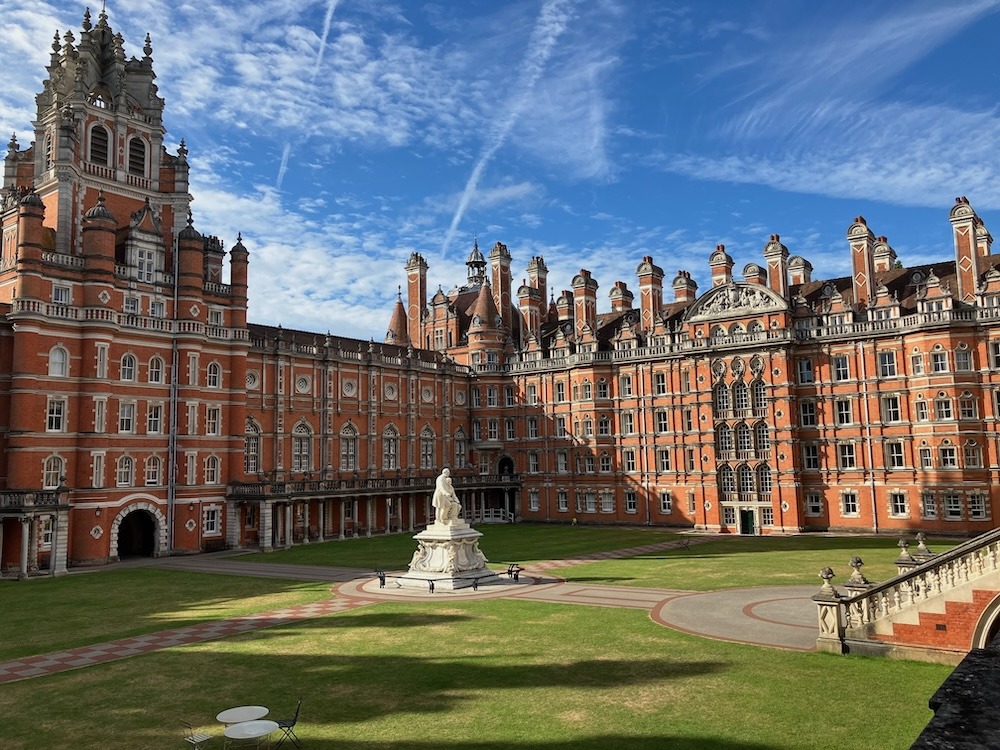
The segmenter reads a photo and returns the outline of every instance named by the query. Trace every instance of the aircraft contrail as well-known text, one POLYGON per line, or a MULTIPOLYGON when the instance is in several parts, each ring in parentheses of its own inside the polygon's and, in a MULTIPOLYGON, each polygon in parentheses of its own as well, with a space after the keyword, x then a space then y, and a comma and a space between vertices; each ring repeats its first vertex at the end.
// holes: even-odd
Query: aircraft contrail
MULTIPOLYGON (((329 0, 324 18, 319 47, 310 80, 314 82, 319 71, 322 61, 334 13, 339 3, 339 0, 329 0)), ((282 157, 276 181, 276 188, 280 189, 286 172, 291 148, 291 142, 286 142, 284 146, 282 157)))
POLYGON ((520 71, 514 95, 505 110, 507 114, 493 134, 492 140, 475 165, 466 184, 442 247, 442 254, 446 253, 452 239, 474 193, 484 169, 504 143, 510 131, 526 105, 530 94, 542 72, 558 39, 566 29, 572 9, 571 0, 549 0, 543 6, 531 35, 527 52, 520 71))
POLYGON ((316 74, 317 76, 322 61, 331 24, 334 13, 339 3, 339 0, 329 0, 324 20, 319 49, 312 73, 311 80, 315 80, 316 74))

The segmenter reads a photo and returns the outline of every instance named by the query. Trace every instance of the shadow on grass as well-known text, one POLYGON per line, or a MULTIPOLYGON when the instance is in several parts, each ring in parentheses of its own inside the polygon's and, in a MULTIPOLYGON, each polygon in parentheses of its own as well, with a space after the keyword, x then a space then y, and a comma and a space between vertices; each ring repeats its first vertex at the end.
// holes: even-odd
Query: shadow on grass
MULTIPOLYGON (((494 697, 497 712, 518 711, 518 691, 550 688, 595 691, 626 690, 725 672, 731 666, 722 661, 672 659, 593 659, 535 662, 528 661, 537 654, 415 656, 327 654, 322 657, 258 654, 249 658, 215 653, 200 664, 205 685, 189 684, 189 689, 207 701, 206 715, 227 705, 258 704, 274 707, 274 713, 283 702, 294 708, 294 700, 301 696, 303 731, 310 725, 352 725, 398 715, 421 740, 433 738, 431 716, 463 711, 483 701, 484 692, 494 697), (234 682, 219 687, 217 674, 230 674, 234 682), (419 728, 425 719, 428 723, 426 733, 419 728)), ((164 655, 164 674, 186 671, 191 656, 177 652, 164 655)), ((161 709, 183 713, 183 708, 164 705, 161 709)))
MULTIPOLYGON (((545 742, 524 741, 499 743, 493 742, 441 742, 430 739, 420 740, 394 741, 390 746, 395 750, 493 750, 499 747, 521 750, 612 750, 616 748, 627 748, 635 750, 768 750, 774 746, 748 742, 733 742, 712 738, 683 737, 665 734, 651 737, 642 737, 619 735, 609 735, 575 738, 567 741, 545 742)), ((386 743, 346 739, 342 740, 309 740, 308 747, 312 750, 374 750, 389 747, 386 743)), ((427 727, 422 734, 432 738, 434 729, 427 727)))

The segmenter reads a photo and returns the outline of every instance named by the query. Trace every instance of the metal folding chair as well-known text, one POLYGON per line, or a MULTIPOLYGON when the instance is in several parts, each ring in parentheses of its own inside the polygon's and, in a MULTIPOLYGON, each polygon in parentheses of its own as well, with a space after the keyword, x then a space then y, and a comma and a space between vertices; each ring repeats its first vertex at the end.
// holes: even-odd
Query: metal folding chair
POLYGON ((294 717, 290 719, 277 719, 276 721, 282 734, 275 745, 275 750, 281 747, 286 740, 290 740, 296 748, 300 748, 301 744, 295 733, 294 729, 297 723, 299 716, 301 707, 302 699, 300 698, 297 703, 294 717))
POLYGON ((184 730, 184 739, 193 750, 200 750, 212 739, 212 735, 201 732, 195 732, 193 727, 189 722, 181 720, 181 724, 184 730))

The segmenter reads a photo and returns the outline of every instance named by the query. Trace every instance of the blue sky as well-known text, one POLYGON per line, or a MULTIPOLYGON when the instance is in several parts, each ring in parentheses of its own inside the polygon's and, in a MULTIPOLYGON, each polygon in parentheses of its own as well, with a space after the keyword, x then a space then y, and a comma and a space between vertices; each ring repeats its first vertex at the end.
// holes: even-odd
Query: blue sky
MULTIPOLYGON (((160 94, 166 98, 167 146, 187 141, 195 226, 232 244, 240 231, 251 254, 251 321, 378 340, 383 338, 407 257, 416 250, 429 261, 429 291, 464 281, 464 261, 476 235, 484 250, 502 240, 513 254, 516 285, 531 255, 545 256, 551 290, 564 289, 581 267, 599 280, 599 309, 608 309, 607 294, 619 278, 636 292, 635 267, 650 254, 670 278, 682 267, 708 288, 707 257, 719 242, 725 244, 739 271, 756 260, 771 233, 814 265, 814 278, 847 275, 846 227, 861 213, 907 265, 953 258, 948 212, 956 195, 964 195, 1000 238, 1000 113, 996 99, 1000 0, 876 2, 658 2, 603 0, 395 2, 384 0, 260 0, 250 3, 215 0, 109 1, 110 25, 125 36, 127 56, 140 56, 145 33, 150 31, 160 94)), ((54 30, 79 30, 85 5, 41 0, 0 0, 5 22, 0 29, 0 132, 16 132, 26 144, 54 30)))

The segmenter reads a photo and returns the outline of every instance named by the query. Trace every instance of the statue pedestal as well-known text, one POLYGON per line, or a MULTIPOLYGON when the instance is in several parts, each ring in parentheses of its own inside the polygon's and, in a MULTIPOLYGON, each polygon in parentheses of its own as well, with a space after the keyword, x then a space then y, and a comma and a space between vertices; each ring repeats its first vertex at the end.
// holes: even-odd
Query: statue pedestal
POLYGON ((500 579, 497 573, 486 567, 487 560, 477 545, 482 534, 471 527, 464 520, 456 519, 444 522, 435 522, 413 537, 419 545, 410 563, 408 572, 395 580, 403 588, 430 590, 429 582, 433 582, 435 590, 454 590, 480 584, 498 583, 500 579))

